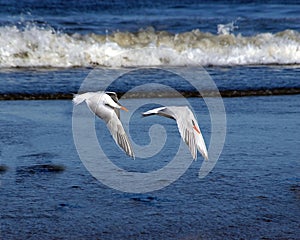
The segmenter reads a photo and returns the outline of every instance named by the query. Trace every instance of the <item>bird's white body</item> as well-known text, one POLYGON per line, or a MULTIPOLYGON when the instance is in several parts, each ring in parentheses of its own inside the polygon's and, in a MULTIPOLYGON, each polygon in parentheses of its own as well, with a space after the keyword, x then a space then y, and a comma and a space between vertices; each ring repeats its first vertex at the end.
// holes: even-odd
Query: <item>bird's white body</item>
POLYGON ((143 116, 158 115, 174 119, 177 123, 178 128, 182 138, 188 146, 194 160, 197 158, 197 148, 204 158, 204 159, 208 160, 208 154, 206 146, 198 124, 196 119, 189 107, 185 106, 169 106, 167 107, 162 107, 153 109, 143 113, 143 116))
POLYGON ((75 95, 73 99, 74 104, 77 105, 85 101, 90 110, 97 116, 106 122, 107 126, 111 133, 115 141, 118 145, 120 147, 126 152, 126 154, 134 158, 134 153, 131 146, 130 142, 119 118, 119 109, 128 110, 120 105, 117 98, 116 93, 112 92, 104 92, 100 91, 98 92, 89 92, 75 95))

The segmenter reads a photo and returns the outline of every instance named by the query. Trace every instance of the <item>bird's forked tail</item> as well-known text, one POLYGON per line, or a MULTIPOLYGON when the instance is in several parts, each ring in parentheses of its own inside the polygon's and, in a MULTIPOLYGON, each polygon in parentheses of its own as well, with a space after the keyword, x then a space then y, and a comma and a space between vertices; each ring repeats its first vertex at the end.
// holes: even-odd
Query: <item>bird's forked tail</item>
POLYGON ((87 99, 91 97, 90 93, 84 93, 82 94, 74 94, 73 99, 74 100, 72 100, 75 105, 78 105, 83 102, 87 99))

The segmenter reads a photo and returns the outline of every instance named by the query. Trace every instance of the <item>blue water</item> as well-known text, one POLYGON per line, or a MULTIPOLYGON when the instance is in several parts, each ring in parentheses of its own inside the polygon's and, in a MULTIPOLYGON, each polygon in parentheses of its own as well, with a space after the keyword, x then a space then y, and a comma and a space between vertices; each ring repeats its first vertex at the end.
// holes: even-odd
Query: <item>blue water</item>
MULTIPOLYGON (((120 77, 110 86, 110 90, 123 93, 143 84, 158 83, 179 91, 194 92, 194 88, 185 80, 165 68, 196 73, 202 66, 220 91, 253 91, 251 97, 223 98, 227 122, 226 142, 214 170, 203 179, 198 179, 198 172, 203 160, 200 156, 179 179, 165 188, 144 194, 126 193, 108 187, 94 178, 81 161, 74 143, 72 124, 73 105, 71 100, 41 101, 0 101, 0 206, 0 239, 9 239, 299 239, 300 194, 299 135, 299 94, 287 95, 291 89, 300 89, 299 77, 300 69, 300 4, 296 1, 216 1, 212 3, 201 1, 31 1, 0 1, 0 99, 12 99, 25 95, 34 98, 53 95, 58 98, 78 92, 84 80, 97 68, 98 75, 87 88, 92 91, 102 90, 106 79, 110 79, 113 71, 130 71, 120 77), (255 91, 262 90, 287 89, 279 96, 258 96, 255 91)), ((156 170, 167 164, 176 151, 181 139, 174 120, 154 116, 142 119, 141 112, 161 101, 181 105, 181 98, 168 99, 150 98, 147 105, 142 106, 131 116, 130 128, 125 127, 135 144, 144 145, 149 143, 149 127, 153 124, 160 124, 165 128, 168 137, 162 153, 147 159, 138 158, 134 161, 117 148, 104 123, 98 119, 94 120, 97 136, 106 154, 119 166, 132 172, 144 172, 156 170)), ((212 129, 210 115, 203 99, 189 98, 208 146, 212 129)), ((131 115, 134 104, 148 101, 136 95, 136 99, 120 99, 131 115)), ((202 90, 210 90, 205 81, 198 83, 202 90)), ((191 156, 188 151, 183 160, 189 160, 191 156)))
POLYGON ((291 3, 272 1, 265 3, 246 3, 235 1, 231 4, 221 1, 214 3, 209 3, 194 1, 181 2, 157 1, 129 2, 117 1, 113 3, 88 1, 80 2, 46 1, 25 1, 20 3, 1 1, 0 6, 0 33, 2 37, 0 44, 0 68, 61 67, 59 68, 104 66, 109 67, 162 66, 168 65, 175 66, 197 65, 208 66, 263 65, 300 65, 299 47, 300 43, 299 28, 299 16, 300 6, 295 2, 291 3))
POLYGON ((210 3, 203 1, 118 1, 111 2, 107 1, 100 2, 96 1, 68 1, 48 0, 46 1, 23 1, 19 2, 13 1, 8 2, 4 1, 0 1, 1 13, 1 25, 18 24, 27 21, 43 25, 48 25, 56 29, 69 33, 100 33, 105 34, 106 30, 110 32, 118 30, 123 31, 133 31, 151 26, 158 30, 171 31, 176 33, 196 29, 200 29, 205 32, 216 33, 218 24, 225 24, 231 22, 236 22, 237 26, 236 32, 248 35, 265 32, 279 32, 287 29, 300 30, 299 23, 299 13, 300 7, 297 1, 256 1, 252 2, 236 1, 217 1, 210 3))
MULTIPOLYGON (((299 159, 299 95, 295 96, 285 96, 230 98, 224 99, 227 116, 227 133, 225 145, 221 156, 212 172, 205 179, 198 179, 198 172, 203 159, 198 158, 183 176, 174 183, 160 190, 144 194, 125 193, 111 189, 92 177, 80 160, 73 143, 71 121, 72 105, 71 101, 1 101, 1 162, 9 168, 1 177, 1 233, 3 239, 39 239, 43 238, 76 239, 113 239, 117 238, 146 239, 152 238, 159 239, 263 239, 299 239, 300 190, 299 159), (53 173, 35 169, 42 164, 55 164, 66 168, 63 172, 53 173)), ((110 157, 123 168, 138 171, 148 171, 162 166, 174 152, 170 147, 158 158, 132 160, 116 147, 113 141, 110 137, 105 143, 99 142, 107 150, 110 157)), ((171 119, 152 117, 143 121, 137 118, 132 118, 132 124, 138 128, 131 131, 132 138, 138 142, 148 125, 143 126, 144 121, 159 123, 166 127, 169 139, 166 145, 178 144, 179 136, 175 123, 171 119)), ((196 111, 205 139, 209 139, 209 118, 201 109, 196 111)), ((104 123, 98 119, 96 123, 99 140, 103 134, 109 136, 104 123)), ((121 101, 129 109, 136 99, 121 101)), ((192 98, 192 103, 198 103, 200 99, 192 98)))
MULTIPOLYGON (((220 1, 213 3, 194 1, 146 1, 140 2, 116 1, 112 3, 106 1, 102 2, 87 1, 81 2, 52 1, 30 1, 14 2, 0 1, 0 34, 3 38, 0 42, 0 93, 72 93, 77 91, 81 83, 93 67, 166 67, 204 66, 220 89, 255 89, 278 88, 299 88, 300 38, 299 16, 300 6, 297 2, 274 1, 245 3, 237 1, 232 2, 220 1)), ((129 81, 125 85, 120 84, 118 91, 124 91, 133 84, 129 81)))
MULTIPOLYGON (((2 81, 0 81, 0 94, 16 93, 39 94, 64 93, 76 93, 79 89, 82 83, 93 69, 55 69, 50 70, 44 69, 26 69, 0 70, 0 74, 2 81)), ((300 88, 299 77, 300 68, 296 67, 281 66, 256 66, 246 67, 229 67, 225 68, 207 67, 205 69, 217 86, 220 91, 225 90, 249 90, 253 89, 300 88)), ((139 68, 123 76, 121 80, 117 81, 113 86, 112 90, 119 92, 125 92, 136 86, 151 82, 164 84, 178 90, 187 91, 195 91, 192 87, 187 84, 178 83, 179 79, 173 74, 167 72, 162 68, 153 68, 147 69, 139 68)), ((101 88, 101 83, 93 82, 94 85, 90 86, 90 91, 105 90, 101 88)), ((203 90, 207 89, 203 82, 203 90)), ((180 68, 173 68, 176 70, 180 70, 180 68)), ((101 70, 98 70, 100 75, 101 77, 101 70)))

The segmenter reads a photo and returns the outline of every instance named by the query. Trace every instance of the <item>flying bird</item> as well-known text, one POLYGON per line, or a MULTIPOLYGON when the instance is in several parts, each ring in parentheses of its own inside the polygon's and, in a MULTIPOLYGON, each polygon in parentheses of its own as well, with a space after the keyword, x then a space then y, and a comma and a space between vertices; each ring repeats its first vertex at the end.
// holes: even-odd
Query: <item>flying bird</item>
POLYGON ((188 146, 189 149, 194 160, 196 160, 197 156, 197 148, 206 161, 208 159, 208 154, 206 146, 202 135, 196 119, 189 107, 185 106, 168 106, 166 107, 162 107, 153 109, 143 113, 142 116, 158 115, 162 116, 176 120, 179 131, 182 138, 188 146))
POLYGON ((129 111, 125 107, 120 104, 118 100, 116 92, 107 92, 99 91, 97 92, 88 92, 81 94, 75 94, 73 100, 73 104, 77 105, 85 101, 89 109, 96 115, 101 119, 105 121, 108 128, 113 138, 119 147, 123 149, 128 156, 135 158, 133 150, 127 135, 124 129, 120 120, 120 109, 122 110, 129 111))

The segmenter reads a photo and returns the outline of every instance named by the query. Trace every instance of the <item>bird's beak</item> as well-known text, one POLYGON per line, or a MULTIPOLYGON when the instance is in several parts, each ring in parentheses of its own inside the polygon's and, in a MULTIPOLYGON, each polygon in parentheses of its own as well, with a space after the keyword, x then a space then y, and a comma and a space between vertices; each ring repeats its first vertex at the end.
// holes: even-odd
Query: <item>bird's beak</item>
POLYGON ((201 134, 201 133, 197 126, 195 124, 193 127, 196 132, 200 134, 201 134))
POLYGON ((121 109, 125 111, 128 112, 128 109, 126 107, 122 106, 121 106, 120 110, 121 109))

